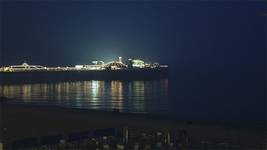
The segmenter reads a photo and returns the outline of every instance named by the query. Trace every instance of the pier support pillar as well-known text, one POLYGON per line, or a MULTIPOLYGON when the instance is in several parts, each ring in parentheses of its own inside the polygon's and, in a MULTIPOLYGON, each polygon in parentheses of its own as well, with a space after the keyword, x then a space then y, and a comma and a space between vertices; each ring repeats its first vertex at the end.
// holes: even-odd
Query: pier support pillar
POLYGON ((170 133, 169 129, 165 129, 164 140, 165 144, 170 145, 170 133))
POLYGON ((123 127, 123 141, 126 145, 128 143, 129 135, 129 131, 128 127, 123 127))

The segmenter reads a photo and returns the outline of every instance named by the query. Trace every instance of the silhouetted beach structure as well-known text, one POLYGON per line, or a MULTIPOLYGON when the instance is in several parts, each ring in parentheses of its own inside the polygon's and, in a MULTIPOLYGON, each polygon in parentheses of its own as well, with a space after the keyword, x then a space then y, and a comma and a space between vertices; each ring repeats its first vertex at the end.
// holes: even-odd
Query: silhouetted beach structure
MULTIPOLYGON (((194 146, 187 141, 188 137, 185 133, 185 130, 179 130, 179 135, 180 140, 175 140, 175 136, 171 136, 170 141, 168 141, 167 136, 163 131, 152 131, 144 132, 142 130, 136 129, 132 129, 133 135, 129 137, 129 141, 126 142, 124 139, 125 138, 121 132, 116 132, 120 129, 113 128, 115 129, 110 128, 108 129, 99 129, 83 132, 71 134, 65 137, 66 139, 61 135, 41 137, 40 141, 36 138, 31 138, 19 141, 14 142, 14 149, 18 149, 47 150, 61 150, 69 149, 84 150, 88 149, 111 150, 123 150, 127 149, 140 150, 138 149, 145 150, 163 150, 167 149, 170 150, 186 148, 193 148, 194 146), (108 134, 108 132, 113 133, 114 134, 108 134), (104 132, 107 135, 103 135, 104 132)), ((198 143, 201 144, 206 144, 205 146, 208 148, 218 149, 229 148, 237 148, 236 145, 227 145, 230 144, 222 145, 222 143, 214 143, 214 145, 210 145, 209 143, 198 143)))

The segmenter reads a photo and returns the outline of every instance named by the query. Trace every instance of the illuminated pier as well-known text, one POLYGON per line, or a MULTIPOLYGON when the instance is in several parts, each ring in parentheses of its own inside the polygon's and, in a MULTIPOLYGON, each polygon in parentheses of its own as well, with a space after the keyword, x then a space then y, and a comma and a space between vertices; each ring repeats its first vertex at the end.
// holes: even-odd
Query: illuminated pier
POLYGON ((111 62, 104 63, 104 61, 93 61, 92 64, 86 65, 75 65, 71 67, 68 66, 64 67, 49 67, 38 65, 31 65, 24 63, 21 65, 14 65, 0 68, 0 84, 9 84, 32 83, 60 82, 69 81, 75 81, 98 80, 150 80, 164 78, 168 78, 168 66, 162 65, 158 63, 146 63, 139 59, 128 59, 125 64, 120 56, 119 59, 111 62))
POLYGON ((164 67, 169 67, 166 65, 160 65, 157 63, 145 63, 143 60, 139 59, 128 59, 127 64, 123 63, 122 58, 123 57, 119 57, 119 59, 117 60, 106 63, 103 62, 105 61, 95 61, 91 62, 94 64, 86 65, 76 65, 72 67, 67 66, 65 67, 47 67, 39 65, 30 65, 26 63, 26 62, 20 65, 13 65, 6 67, 2 67, 0 68, 0 72, 22 72, 47 71, 80 71, 99 70, 116 70, 135 69, 152 69, 164 67))

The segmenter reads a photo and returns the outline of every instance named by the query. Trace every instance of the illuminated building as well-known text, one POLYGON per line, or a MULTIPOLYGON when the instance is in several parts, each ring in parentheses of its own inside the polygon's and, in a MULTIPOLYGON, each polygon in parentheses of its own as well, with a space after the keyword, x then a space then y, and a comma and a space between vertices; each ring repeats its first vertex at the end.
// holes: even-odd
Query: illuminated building
POLYGON ((135 68, 144 68, 145 66, 145 62, 143 60, 137 59, 133 59, 132 62, 132 66, 135 68))
POLYGON ((122 63, 122 57, 119 57, 119 62, 122 63))

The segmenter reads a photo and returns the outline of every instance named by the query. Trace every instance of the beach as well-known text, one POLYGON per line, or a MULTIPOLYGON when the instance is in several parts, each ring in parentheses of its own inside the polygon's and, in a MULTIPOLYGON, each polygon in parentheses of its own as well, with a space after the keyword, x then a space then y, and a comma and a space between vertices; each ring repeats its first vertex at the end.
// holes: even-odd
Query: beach
POLYGON ((4 144, 4 149, 12 149, 12 143, 15 141, 22 140, 26 138, 57 135, 65 135, 71 133, 87 131, 91 129, 118 128, 123 128, 127 127, 130 130, 148 129, 156 131, 159 130, 166 130, 170 132, 179 129, 186 130, 188 135, 192 141, 223 141, 233 145, 237 145, 242 149, 264 149, 265 139, 265 128, 241 128, 226 126, 222 126, 214 124, 197 123, 193 122, 174 119, 151 115, 139 114, 121 113, 118 111, 110 112, 90 110, 75 109, 52 106, 40 106, 22 105, 6 104, 2 102, 1 105, 1 124, 2 128, 1 133, 1 140, 4 144))

